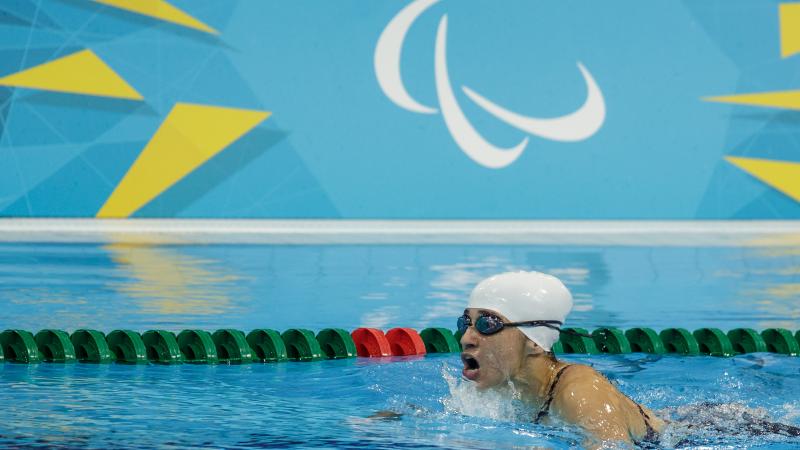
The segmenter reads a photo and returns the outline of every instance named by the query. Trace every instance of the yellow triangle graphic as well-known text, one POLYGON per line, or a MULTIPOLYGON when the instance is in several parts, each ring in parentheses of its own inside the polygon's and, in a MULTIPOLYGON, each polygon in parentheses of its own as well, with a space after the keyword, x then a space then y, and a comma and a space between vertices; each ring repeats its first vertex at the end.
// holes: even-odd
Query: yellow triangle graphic
POLYGON ((781 40, 781 57, 786 58, 795 54, 800 53, 800 3, 785 3, 779 5, 780 30, 781 40))
POLYGON ((745 94, 725 96, 707 97, 702 99, 708 101, 739 104, 786 109, 791 109, 800 110, 800 89, 793 91, 783 91, 759 93, 745 94))
POLYGON ((94 0, 99 3, 104 4, 151 17, 212 34, 219 34, 218 31, 184 12, 163 0, 94 0))
POLYGON ((269 116, 269 112, 182 103, 177 103, 170 112, 146 146, 97 214, 97 217, 128 217, 249 131, 269 116))
POLYGON ((98 96, 139 100, 143 97, 97 56, 92 51, 88 49, 0 78, 0 85, 98 96))
POLYGON ((726 160, 775 189, 794 199, 796 201, 800 202, 800 163, 792 162, 749 158, 733 157, 725 157, 726 160))

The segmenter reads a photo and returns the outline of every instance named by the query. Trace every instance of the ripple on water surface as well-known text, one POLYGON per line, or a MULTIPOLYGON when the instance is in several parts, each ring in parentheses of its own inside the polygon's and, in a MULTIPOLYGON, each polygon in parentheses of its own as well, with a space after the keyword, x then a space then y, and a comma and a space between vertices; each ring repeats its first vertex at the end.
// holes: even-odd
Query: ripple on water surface
MULTIPOLYGON (((569 426, 540 426, 530 423, 531 412, 510 392, 477 392, 470 383, 459 379, 460 361, 456 355, 386 360, 353 360, 238 366, 144 366, 72 364, 0 365, 0 402, 5 406, 0 428, 0 445, 28 447, 56 445, 75 448, 226 447, 509 448, 539 446, 550 448, 580 447, 582 436, 569 426), (386 410, 401 414, 378 419, 368 417, 386 410)), ((724 448, 736 447, 789 448, 800 446, 800 440, 773 433, 754 436, 740 432, 752 423, 770 421, 800 426, 800 359, 760 353, 732 358, 693 357, 662 357, 637 355, 576 357, 569 360, 591 364, 603 372, 630 396, 678 423, 666 430, 665 446, 701 445, 724 448)))

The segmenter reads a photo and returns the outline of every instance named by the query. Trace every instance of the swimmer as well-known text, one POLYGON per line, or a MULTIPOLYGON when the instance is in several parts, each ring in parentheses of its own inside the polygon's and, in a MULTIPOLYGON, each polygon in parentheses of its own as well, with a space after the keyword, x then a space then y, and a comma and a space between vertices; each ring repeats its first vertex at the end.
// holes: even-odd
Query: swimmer
POLYGON ((572 307, 572 295, 557 277, 535 272, 516 272, 495 275, 479 283, 473 291, 463 315, 458 320, 458 329, 464 333, 461 339, 462 349, 463 377, 475 383, 480 390, 511 385, 534 410, 533 422, 546 423, 554 417, 579 426, 587 436, 586 447, 656 444, 665 422, 644 406, 637 403, 622 393, 602 375, 588 365, 570 364, 557 360, 552 351, 553 344, 559 339, 560 329, 572 307))
MULTIPOLYGON (((800 437, 800 427, 772 421, 766 414, 739 404, 722 404, 706 402, 662 409, 659 417, 647 407, 637 403, 621 392, 604 376, 589 366, 558 361, 551 349, 560 336, 562 326, 572 307, 572 295, 556 277, 536 272, 515 272, 493 276, 478 284, 473 291, 463 315, 457 321, 461 333, 463 376, 481 390, 497 388, 503 391, 509 386, 532 411, 530 420, 535 423, 551 424, 554 418, 580 427, 586 436, 585 446, 591 448, 615 448, 634 445, 647 448, 678 447, 689 445, 703 445, 707 437, 753 436, 800 437)), ((396 420, 402 417, 402 412, 380 411, 368 418, 375 420, 396 420)), ((409 405, 414 411, 425 411, 420 407, 409 405)))

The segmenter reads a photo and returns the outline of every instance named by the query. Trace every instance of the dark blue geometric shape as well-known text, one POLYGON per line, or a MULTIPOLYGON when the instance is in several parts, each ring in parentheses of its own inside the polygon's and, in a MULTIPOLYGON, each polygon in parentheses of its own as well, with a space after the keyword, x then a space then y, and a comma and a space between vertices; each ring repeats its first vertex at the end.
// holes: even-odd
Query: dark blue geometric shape
MULTIPOLYGON (((800 204, 744 171, 721 157, 706 188, 706 192, 697 209, 697 219, 729 218, 748 219, 786 219, 795 217, 800 204)), ((800 154, 797 149, 800 145, 800 112, 763 109, 750 109, 742 107, 731 118, 731 130, 753 129, 752 133, 744 136, 743 141, 733 143, 729 156, 784 161, 800 161, 800 154)))
POLYGON ((254 217, 307 217, 309 211, 315 211, 328 217, 339 217, 338 212, 322 189, 286 140, 288 132, 274 128, 274 123, 269 126, 263 125, 252 130, 135 213, 132 217, 217 217, 221 218, 254 217), (232 197, 228 195, 234 187, 237 193, 232 197))
POLYGON ((763 188, 748 174, 721 157, 710 178, 704 194, 698 205, 694 219, 722 219, 729 218, 746 203, 760 192, 763 188))
POLYGON ((37 117, 45 121, 49 127, 57 131, 59 136, 71 143, 85 143, 92 142, 122 121, 135 116, 147 116, 155 119, 159 116, 147 103, 132 100, 65 93, 44 91, 30 91, 16 97, 15 108, 29 107, 35 110, 37 117))
POLYGON ((4 87, 0 87, 0 142, 2 142, 3 135, 5 128, 6 124, 6 120, 9 112, 11 103, 11 99, 13 92, 11 88, 4 87))
POLYGON ((752 67, 759 64, 763 64, 764 57, 772 53, 778 57, 778 49, 777 34, 765 31, 777 28, 778 24, 778 1, 740 2, 733 2, 729 0, 709 0, 701 2, 684 0, 683 5, 696 19, 696 24, 702 28, 723 53, 740 67, 752 67), (756 32, 747 33, 750 29, 756 32))
POLYGON ((782 193, 774 189, 770 189, 735 212, 730 218, 733 219, 774 219, 778 220, 793 219, 800 219, 800 203, 782 193))
POLYGON ((4 209, 0 215, 10 217, 94 217, 144 147, 145 142, 137 142, 101 144, 90 147, 51 176, 26 193, 27 194, 4 209))
POLYGON ((35 2, 27 0, 3 0, 0 4, 0 22, 9 23, 12 22, 4 22, 4 20, 21 22, 20 25, 27 26, 31 26, 35 25, 38 28, 48 28, 58 30, 62 28, 46 14, 35 2))
POLYGON ((57 47, 22 49, 16 49, 0 50, 0 76, 10 75, 44 63, 70 54, 83 49, 75 46, 68 46, 63 48, 57 47))
POLYGON ((18 17, 14 15, 7 11, 0 9, 0 25, 8 25, 26 27, 30 27, 31 23, 28 21, 18 17))
MULTIPOLYGON (((58 17, 61 21, 62 26, 68 29, 82 28, 86 32, 82 39, 92 42, 101 42, 118 39, 134 33, 140 33, 144 30, 154 30, 163 35, 168 39, 193 41, 201 44, 220 45, 224 43, 219 36, 167 21, 104 4, 83 0, 85 1, 66 1, 61 5, 67 8, 64 14, 58 17), (86 16, 93 19, 88 23, 84 24, 86 16)), ((210 4, 216 6, 208 15, 199 16, 195 13, 209 8, 203 6, 200 1, 194 1, 187 7, 180 7, 184 12, 214 28, 219 21, 225 19, 233 13, 230 3, 216 1, 210 4)), ((173 0, 168 1, 174 4, 173 0)))
POLYGON ((258 97, 247 83, 233 83, 225 86, 225 89, 219 89, 219 80, 239 79, 241 77, 236 66, 232 64, 225 52, 219 52, 209 58, 208 62, 201 71, 195 71, 195 67, 186 67, 165 61, 163 65, 175 64, 175 67, 166 66, 176 73, 184 72, 188 75, 187 82, 176 86, 176 91, 180 92, 181 101, 222 106, 227 105, 235 105, 240 108, 249 109, 264 109, 258 101, 258 97))

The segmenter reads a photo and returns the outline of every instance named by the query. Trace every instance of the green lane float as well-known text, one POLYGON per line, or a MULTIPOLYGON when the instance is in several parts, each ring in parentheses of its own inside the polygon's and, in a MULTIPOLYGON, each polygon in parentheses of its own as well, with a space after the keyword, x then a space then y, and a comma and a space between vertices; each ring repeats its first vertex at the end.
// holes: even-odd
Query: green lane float
POLYGON ((287 354, 290 360, 306 362, 319 360, 323 359, 322 352, 320 345, 312 331, 305 329, 288 329, 281 336, 287 350, 287 354))
POLYGON ((666 353, 688 355, 700 355, 700 351, 698 342, 694 337, 691 332, 683 328, 669 328, 659 332, 659 337, 663 344, 666 353))
POLYGON ((252 350, 247 342, 246 337, 242 331, 233 329, 220 329, 213 333, 212 338, 216 346, 217 355, 220 362, 231 364, 242 364, 251 363, 253 359, 252 350))
POLYGON ((0 334, 0 345, 3 349, 4 354, 6 359, 11 362, 22 363, 37 363, 41 361, 41 356, 33 335, 29 332, 24 330, 6 330, 0 334))
POLYGON ((616 328, 602 327, 594 330, 591 334, 594 342, 598 350, 603 353, 619 354, 624 353, 631 353, 630 343, 624 334, 622 330, 616 328))
POLYGON ((116 362, 128 364, 144 364, 148 362, 146 347, 139 333, 131 330, 113 330, 106 338, 108 346, 115 358, 116 362))
POLYGON ((104 334, 98 330, 80 329, 72 333, 70 339, 75 349, 76 357, 79 362, 92 363, 108 363, 112 362, 116 359, 109 347, 104 334))
POLYGON ((35 335, 34 338, 42 358, 45 362, 64 363, 76 362, 76 358, 75 349, 68 334, 64 331, 58 330, 42 330, 35 335))
POLYGON ((733 351, 739 354, 762 352, 767 352, 767 346, 761 335, 755 330, 748 328, 738 328, 728 331, 727 335, 732 345, 733 351))
POLYGON ((145 352, 147 359, 151 362, 159 364, 182 364, 184 359, 175 335, 171 332, 163 330, 150 330, 141 335, 145 348, 145 352))
MULTIPOLYGON (((385 333, 381 329, 359 328, 350 333, 343 329, 327 328, 318 333, 305 329, 288 329, 282 333, 269 329, 254 329, 249 334, 233 329, 222 329, 212 333, 194 329, 184 330, 176 336, 172 331, 150 330, 141 335, 133 330, 116 330, 106 335, 96 330, 80 329, 69 335, 65 331, 50 329, 41 330, 35 335, 25 330, 11 329, 0 333, 0 362, 29 363, 67 363, 77 361, 82 363, 169 364, 214 364, 218 363, 239 364, 257 362, 268 363, 361 357, 404 356, 460 352, 460 333, 444 328, 426 328, 419 333, 412 328, 394 328, 385 333)), ((682 328, 667 328, 658 333, 649 328, 632 328, 624 331, 614 327, 600 327, 593 330, 590 336, 584 328, 566 328, 552 348, 556 354, 622 354, 634 352, 662 354, 728 356, 766 352, 800 357, 800 333, 781 328, 769 328, 760 332, 749 328, 735 328, 726 333, 716 328, 702 328, 691 332, 682 328)))
POLYGON ((639 353, 663 354, 666 353, 662 340, 656 332, 650 328, 642 327, 637 328, 632 328, 625 331, 625 335, 629 342, 632 352, 639 353))
POLYGON ((246 340, 250 346, 253 352, 254 361, 261 362, 280 362, 288 360, 288 356, 286 347, 280 335, 277 331, 269 329, 257 329, 252 331, 246 336, 246 340))
POLYGON ((336 359, 351 358, 355 357, 357 352, 355 344, 351 336, 346 330, 335 328, 327 328, 319 332, 316 337, 322 353, 329 359, 336 359))
POLYGON ((564 331, 558 341, 561 345, 562 349, 564 353, 573 353, 596 354, 600 353, 593 339, 588 337, 580 336, 569 332, 568 330, 583 334, 588 334, 588 331, 582 328, 565 328, 564 331))
POLYGON ((429 353, 453 353, 461 351, 461 347, 459 342, 448 328, 425 328, 420 334, 425 346, 426 352, 429 353))
POLYGON ((731 356, 735 354, 733 347, 727 335, 717 328, 702 328, 694 331, 693 335, 698 342, 700 353, 713 356, 731 356))
POLYGON ((797 340, 792 335, 790 331, 782 328, 768 328, 760 333, 766 344, 768 351, 775 353, 779 353, 788 355, 797 356, 800 352, 800 345, 797 340))
POLYGON ((219 362, 217 352, 216 345, 209 332, 202 330, 183 330, 177 337, 177 342, 185 363, 194 364, 215 364, 219 362))

